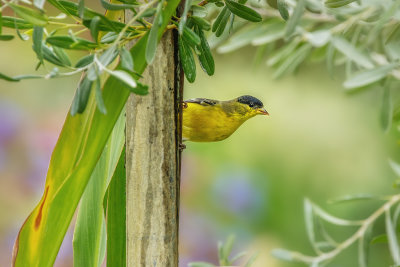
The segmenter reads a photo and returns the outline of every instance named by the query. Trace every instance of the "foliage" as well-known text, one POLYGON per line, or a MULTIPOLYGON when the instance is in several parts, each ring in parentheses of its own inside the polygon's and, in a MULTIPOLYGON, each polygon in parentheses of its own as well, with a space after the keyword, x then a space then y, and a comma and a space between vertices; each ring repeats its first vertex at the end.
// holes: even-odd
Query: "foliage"
MULTIPOLYGON (((276 249, 271 252, 276 257, 286 261, 297 262, 301 262, 313 267, 321 266, 333 260, 341 253, 357 242, 358 248, 358 266, 363 267, 368 266, 368 261, 371 245, 380 242, 387 243, 392 259, 394 267, 400 265, 400 250, 398 238, 398 230, 400 210, 400 194, 382 197, 367 195, 361 195, 347 196, 331 201, 331 203, 339 203, 352 201, 383 200, 386 202, 367 218, 363 220, 348 220, 339 218, 332 215, 322 209, 318 206, 306 198, 304 202, 304 212, 307 235, 310 242, 317 256, 309 256, 298 252, 294 252, 282 249, 276 249), (326 230, 325 223, 343 227, 358 227, 356 231, 349 237, 341 242, 336 241, 326 230), (378 235, 374 234, 374 226, 381 217, 384 217, 385 223, 386 233, 378 235)), ((399 167, 398 163, 391 162, 395 173, 399 167)))
MULTIPOLYGON (((265 3, 261 1, 233 0, 185 1, 181 15, 174 13, 180 0, 154 0, 140 4, 137 0, 100 1, 105 11, 105 15, 87 7, 84 1, 47 0, 61 14, 54 16, 44 9, 46 5, 44 0, 3 0, 0 9, 0 41, 9 41, 17 37, 22 41, 32 40, 32 48, 37 57, 36 74, 12 76, 0 73, 0 78, 12 82, 36 78, 50 79, 79 74, 81 78, 73 102, 51 160, 43 197, 21 228, 14 251, 14 262, 16 266, 51 266, 76 208, 85 190, 80 218, 83 226, 87 228, 85 206, 92 196, 97 202, 104 199, 108 182, 113 172, 99 178, 94 171, 98 168, 114 170, 121 153, 117 153, 112 157, 113 166, 105 166, 103 160, 99 161, 109 137, 130 93, 146 95, 149 87, 140 83, 141 74, 154 59, 158 42, 166 30, 178 30, 179 58, 186 78, 190 83, 196 80, 196 56, 202 69, 209 75, 214 75, 215 66, 211 48, 218 46, 218 52, 227 53, 247 45, 256 45, 258 62, 268 53, 267 65, 273 67, 276 78, 296 72, 308 58, 316 61, 325 60, 327 68, 333 76, 337 67, 345 67, 345 77, 343 85, 348 90, 369 86, 378 86, 383 89, 381 123, 384 129, 389 129, 399 107, 393 107, 391 88, 397 85, 400 75, 398 70, 400 54, 398 50, 400 26, 398 10, 400 1, 346 0, 269 0, 265 3), (75 62, 71 61, 70 50, 84 50, 87 54, 75 62), (121 21, 126 10, 133 14, 132 18, 121 21), (133 40, 138 40, 129 51, 125 46, 133 40), (16 34, 4 33, 4 28, 13 28, 16 34), (4 11, 11 12, 13 16, 3 16, 4 11)), ((314 218, 318 218, 342 225, 359 225, 362 231, 335 251, 339 252, 352 242, 360 241, 375 218, 357 222, 339 219, 328 214, 307 200, 305 205, 310 239, 320 256, 316 258, 281 251, 279 255, 313 264, 318 264, 336 255, 323 252, 315 238, 314 218)), ((94 240, 95 246, 90 252, 94 267, 101 264, 102 246, 100 235, 105 236, 102 210, 103 204, 115 214, 115 203, 122 202, 109 187, 107 202, 97 206, 94 240)), ((397 221, 392 222, 388 206, 383 206, 376 215, 386 214, 388 240, 396 265, 400 259, 396 253, 398 244, 392 230, 397 221)), ((220 261, 224 264, 233 263, 227 259, 230 252, 230 241, 220 248, 220 261)), ((390 206, 398 202, 398 196, 389 199, 390 206)), ((76 241, 85 233, 77 228, 76 241)), ((121 221, 115 220, 115 225, 121 225, 121 221)), ((109 251, 114 250, 107 244, 109 251)))
MULTIPOLYGON (((230 235, 225 242, 226 243, 219 242, 218 245, 218 250, 219 266, 232 266, 236 262, 247 255, 247 253, 245 252, 241 252, 237 254, 234 256, 230 257, 235 239, 234 235, 230 235)), ((216 265, 210 263, 204 262, 193 262, 188 264, 189 267, 216 267, 216 265)), ((243 266, 248 267, 252 266, 258 255, 259 254, 254 254, 249 258, 243 266)))

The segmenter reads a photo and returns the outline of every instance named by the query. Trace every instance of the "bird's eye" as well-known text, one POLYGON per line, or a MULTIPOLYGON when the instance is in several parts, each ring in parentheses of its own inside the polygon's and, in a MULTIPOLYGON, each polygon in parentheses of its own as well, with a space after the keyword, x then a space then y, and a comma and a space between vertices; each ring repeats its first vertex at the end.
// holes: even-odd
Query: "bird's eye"
POLYGON ((249 107, 253 108, 251 107, 254 107, 254 105, 255 104, 251 103, 250 102, 249 107))

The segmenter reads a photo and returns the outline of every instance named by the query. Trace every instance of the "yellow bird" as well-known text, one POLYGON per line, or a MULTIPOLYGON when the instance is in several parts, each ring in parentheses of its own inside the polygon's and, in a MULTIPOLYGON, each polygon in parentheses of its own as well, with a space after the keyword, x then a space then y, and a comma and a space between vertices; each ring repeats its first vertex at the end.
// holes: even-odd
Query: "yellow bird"
POLYGON ((182 133, 182 137, 183 141, 208 142, 220 141, 225 139, 237 130, 237 128, 247 120, 257 115, 269 115, 267 111, 263 108, 263 103, 258 99, 249 95, 245 95, 228 101, 221 101, 202 98, 191 99, 183 102, 182 133))

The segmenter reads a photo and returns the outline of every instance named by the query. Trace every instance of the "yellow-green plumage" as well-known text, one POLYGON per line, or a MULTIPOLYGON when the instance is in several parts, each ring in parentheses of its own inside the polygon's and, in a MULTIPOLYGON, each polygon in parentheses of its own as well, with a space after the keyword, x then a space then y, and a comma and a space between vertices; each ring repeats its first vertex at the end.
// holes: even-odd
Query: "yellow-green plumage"
POLYGON ((183 110, 182 127, 182 136, 184 141, 207 142, 220 141, 225 139, 235 132, 240 125, 250 118, 258 114, 268 114, 263 107, 262 102, 253 97, 247 96, 244 96, 228 101, 221 101, 206 99, 196 99, 185 101, 183 110))

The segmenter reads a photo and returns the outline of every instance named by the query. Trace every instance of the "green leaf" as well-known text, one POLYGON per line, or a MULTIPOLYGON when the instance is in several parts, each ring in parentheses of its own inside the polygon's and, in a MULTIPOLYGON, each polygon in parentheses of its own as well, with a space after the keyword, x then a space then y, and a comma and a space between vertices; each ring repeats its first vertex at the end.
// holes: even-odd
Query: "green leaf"
POLYGON ((196 16, 191 16, 191 18, 193 22, 204 30, 207 31, 211 29, 211 24, 206 20, 200 17, 196 16))
POLYGON ((77 50, 89 50, 93 49, 97 47, 97 44, 81 38, 77 37, 73 38, 70 36, 49 36, 51 37, 47 37, 46 42, 50 44, 50 45, 57 46, 61 48, 77 50))
POLYGON ((395 265, 400 265, 400 253, 399 246, 396 234, 396 230, 395 227, 392 222, 389 209, 388 208, 385 212, 385 219, 386 231, 388 239, 389 247, 391 255, 395 265))
POLYGON ((255 253, 255 254, 250 257, 250 258, 246 263, 244 267, 249 267, 253 265, 253 264, 256 260, 258 256, 258 253, 255 253))
POLYGON ((53 50, 48 47, 44 44, 42 44, 42 48, 43 58, 49 62, 55 65, 62 66, 64 66, 63 62, 61 62, 61 61, 58 57, 53 51, 53 50))
POLYGON ((231 0, 225 0, 226 5, 232 13, 240 17, 249 21, 255 22, 259 22, 263 20, 262 19, 261 15, 254 10, 242 4, 235 2, 231 0))
POLYGON ((187 19, 187 15, 191 5, 192 1, 193 0, 186 0, 184 5, 184 9, 182 13, 178 27, 179 33, 181 36, 183 33, 183 31, 185 27, 187 19))
POLYGON ((386 82, 384 87, 383 85, 383 92, 381 109, 380 116, 380 124, 383 130, 386 132, 390 129, 392 121, 393 113, 393 106, 392 99, 390 91, 390 86, 386 82))
POLYGON ((200 65, 205 72, 210 76, 214 74, 215 70, 215 65, 213 57, 208 43, 203 31, 197 26, 195 29, 196 32, 200 38, 201 41, 197 48, 200 53, 197 54, 199 61, 200 65))
POLYGON ((293 256, 293 252, 283 249, 273 249, 271 252, 272 256, 273 256, 281 260, 288 261, 295 261, 295 258, 293 256))
POLYGON ((325 0, 325 5, 329 8, 336 8, 344 6, 348 4, 357 1, 355 0, 327 0, 326 2, 325 0))
POLYGON ((224 259, 224 263, 220 265, 231 265, 229 261, 229 257, 232 251, 233 246, 235 239, 236 239, 234 235, 230 234, 227 239, 223 245, 222 250, 222 256, 221 254, 223 261, 224 259))
POLYGON ((43 27, 35 26, 34 26, 32 38, 33 38, 33 49, 35 52, 39 61, 42 62, 43 60, 42 42, 43 36, 43 31, 44 31, 43 27))
POLYGON ((18 5, 11 3, 7 4, 12 8, 15 13, 28 22, 34 25, 40 26, 44 26, 47 25, 48 20, 47 16, 35 10, 24 6, 18 5))
POLYGON ((104 102, 102 94, 101 86, 101 82, 99 78, 95 81, 96 87, 95 95, 97 106, 98 108, 101 113, 106 114, 107 112, 104 102))
POLYGON ((195 82, 196 74, 196 67, 193 55, 189 45, 187 45, 185 41, 181 38, 180 37, 178 43, 179 51, 179 55, 181 60, 182 66, 186 79, 191 83, 195 82))
POLYGON ((156 52, 158 39, 158 31, 159 25, 158 21, 159 21, 162 9, 162 5, 163 1, 158 4, 156 13, 153 24, 150 30, 146 48, 146 60, 148 64, 151 64, 154 59, 156 52))
POLYGON ((99 27, 100 19, 101 21, 100 17, 97 16, 93 18, 90 23, 90 31, 93 38, 97 43, 98 41, 99 27))
POLYGON ((367 70, 362 71, 357 73, 345 81, 343 85, 346 89, 350 89, 355 88, 362 87, 380 80, 387 76, 392 70, 398 66, 398 64, 388 64, 386 65, 380 66, 373 69, 367 70))
POLYGON ((226 5, 219 14, 213 24, 212 28, 212 32, 215 32, 215 34, 217 37, 221 36, 225 29, 228 19, 231 14, 231 12, 226 5))
POLYGON ((296 28, 299 24, 302 16, 304 12, 305 6, 305 0, 299 0, 296 5, 295 7, 292 15, 287 22, 285 33, 285 37, 288 38, 295 32, 296 28))
POLYGON ((45 0, 33 0, 33 2, 34 6, 38 8, 39 9, 43 9, 44 3, 45 5, 45 0))
MULTIPOLYGON (((108 138, 131 92, 126 85, 111 75, 105 83, 103 89, 103 96, 107 110, 106 116, 97 111, 93 96, 89 101, 88 107, 84 113, 73 117, 69 114, 66 119, 60 136, 53 152, 49 167, 43 196, 36 207, 30 214, 21 228, 14 247, 13 260, 14 267, 35 266, 45 267, 53 265, 58 251, 80 199, 98 159, 102 152, 108 138)), ((141 75, 146 67, 145 52, 148 34, 146 34, 136 42, 131 51, 135 64, 135 71, 141 75)), ((159 33, 160 38, 179 4, 179 0, 171 0, 166 2, 163 14, 163 21, 159 33)), ((147 93, 138 91, 137 93, 147 93)))
POLYGON ((309 43, 313 45, 315 47, 321 47, 326 45, 330 40, 331 36, 331 32, 328 30, 316 30, 318 31, 310 32, 306 32, 304 35, 309 43))
POLYGON ((136 82, 130 74, 124 71, 120 70, 117 70, 113 71, 106 71, 110 74, 116 78, 120 80, 131 88, 136 88, 137 84, 136 82))
POLYGON ((101 266, 102 262, 101 240, 103 228, 105 228, 103 204, 103 199, 109 183, 118 163, 125 141, 125 114, 121 113, 120 117, 116 123, 105 147, 93 171, 85 191, 82 196, 80 206, 78 213, 74 232, 73 245, 74 266, 80 267, 92 266, 94 267, 101 266))
POLYGON ((3 16, 2 19, 2 23, 3 27, 23 29, 29 29, 33 28, 33 24, 30 23, 23 19, 19 18, 10 17, 6 16, 3 16))
POLYGON ((369 57, 367 56, 345 39, 340 37, 336 37, 332 39, 332 43, 335 47, 338 50, 342 53, 347 57, 359 65, 365 68, 373 68, 374 66, 369 57))
POLYGON ((83 113, 86 108, 89 98, 93 82, 88 79, 85 77, 83 77, 79 84, 78 88, 76 92, 71 106, 71 110, 70 112, 72 116, 79 113, 83 113))
POLYGON ((81 68, 86 66, 90 64, 94 61, 94 54, 91 54, 87 55, 83 57, 76 63, 75 68, 81 68))
POLYGON ((183 32, 182 37, 186 43, 192 47, 194 47, 201 44, 200 43, 201 41, 199 36, 193 31, 187 27, 185 25, 183 32))
POLYGON ((124 47, 122 47, 119 51, 119 52, 121 59, 121 67, 126 70, 131 71, 133 71, 134 64, 133 59, 129 51, 124 47))
POLYGON ((71 62, 67 53, 61 48, 54 46, 53 49, 54 52, 57 56, 61 63, 65 66, 71 66, 71 62))
POLYGON ((263 34, 261 33, 251 41, 251 45, 257 46, 266 44, 274 42, 284 37, 284 30, 285 24, 281 22, 277 22, 279 23, 266 24, 266 29, 263 34))
POLYGON ((333 204, 339 203, 357 201, 370 200, 385 199, 381 197, 369 194, 355 194, 353 195, 348 195, 337 198, 332 199, 328 200, 328 203, 333 204))
POLYGON ((125 158, 125 147, 121 154, 119 161, 109 185, 107 195, 106 193, 107 203, 107 267, 126 267, 126 181, 125 158))
POLYGON ((277 3, 277 8, 282 18, 286 21, 289 19, 289 15, 288 8, 287 4, 285 0, 278 0, 277 3))
POLYGON ((400 164, 391 159, 389 159, 389 164, 392 169, 396 175, 400 177, 400 164))
POLYGON ((0 41, 8 41, 14 39, 14 36, 12 35, 0 35, 0 41))
POLYGON ((138 5, 126 4, 117 4, 111 3, 105 0, 100 0, 101 2, 101 4, 105 9, 114 11, 119 10, 129 9, 134 10, 134 8, 138 5))
POLYGON ((2 17, 2 13, 0 10, 0 35, 2 35, 2 30, 3 22, 2 17))
POLYGON ((0 79, 7 80, 5 81, 15 82, 21 80, 13 77, 11 77, 6 75, 2 73, 0 73, 0 79))
POLYGON ((316 244, 315 230, 314 227, 314 217, 313 206, 311 202, 307 199, 305 199, 304 202, 304 214, 306 229, 308 239, 315 251, 318 251, 316 244))
POLYGON ((79 0, 78 3, 77 12, 78 10, 78 16, 83 19, 84 18, 85 10, 85 5, 84 0, 79 0))

